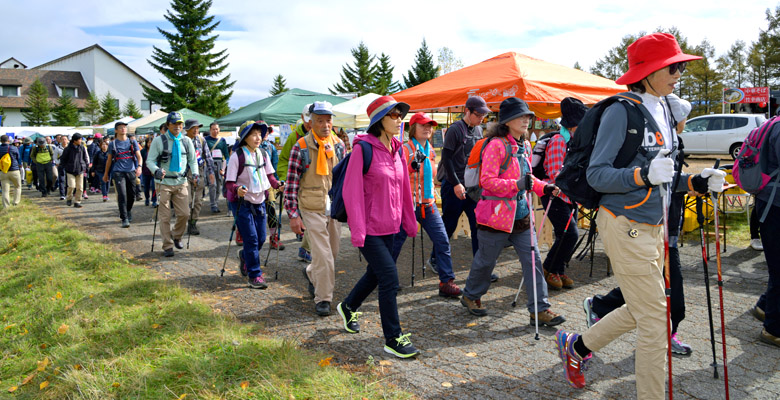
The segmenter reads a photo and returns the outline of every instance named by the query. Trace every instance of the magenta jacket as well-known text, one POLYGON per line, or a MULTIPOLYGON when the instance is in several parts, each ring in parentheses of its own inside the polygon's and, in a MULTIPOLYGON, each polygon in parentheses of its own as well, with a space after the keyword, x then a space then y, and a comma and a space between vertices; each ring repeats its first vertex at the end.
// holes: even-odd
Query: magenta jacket
POLYGON ((356 247, 363 247, 366 235, 381 236, 398 233, 401 225, 410 238, 417 235, 417 226, 412 199, 407 165, 398 154, 402 147, 402 143, 393 137, 392 153, 372 134, 357 135, 353 141, 352 152, 346 172, 342 193, 348 218, 352 244, 356 247), (373 154, 371 165, 366 174, 362 174, 363 160, 362 147, 356 143, 363 141, 372 144, 373 154))

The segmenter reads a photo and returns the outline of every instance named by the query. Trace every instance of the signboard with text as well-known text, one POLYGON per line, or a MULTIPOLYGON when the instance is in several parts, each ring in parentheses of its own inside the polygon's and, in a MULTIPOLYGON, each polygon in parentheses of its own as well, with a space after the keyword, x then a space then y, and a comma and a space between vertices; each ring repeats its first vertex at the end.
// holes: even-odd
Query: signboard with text
POLYGON ((752 88, 730 88, 724 89, 723 100, 724 103, 734 104, 751 103, 769 103, 770 99, 770 94, 769 87, 754 87, 752 88))

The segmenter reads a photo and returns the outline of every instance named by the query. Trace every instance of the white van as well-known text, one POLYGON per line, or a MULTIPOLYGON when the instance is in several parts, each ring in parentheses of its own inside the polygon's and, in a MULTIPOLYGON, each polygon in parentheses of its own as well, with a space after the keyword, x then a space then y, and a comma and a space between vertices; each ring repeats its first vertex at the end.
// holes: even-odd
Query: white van
POLYGON ((764 114, 712 114, 693 118, 687 121, 680 136, 683 140, 685 154, 729 154, 732 158, 736 159, 743 141, 752 130, 765 122, 766 118, 764 114))

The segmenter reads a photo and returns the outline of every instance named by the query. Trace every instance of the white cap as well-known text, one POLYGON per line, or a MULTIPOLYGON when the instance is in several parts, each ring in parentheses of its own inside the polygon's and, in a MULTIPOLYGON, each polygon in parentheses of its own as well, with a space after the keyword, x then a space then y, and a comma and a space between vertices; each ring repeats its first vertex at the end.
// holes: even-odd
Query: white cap
POLYGON ((302 112, 302 115, 304 123, 306 123, 310 122, 311 118, 311 114, 310 109, 312 105, 311 103, 306 105, 305 105, 302 112))
POLYGON ((325 101, 315 101, 311 107, 311 113, 321 115, 335 115, 332 111, 332 103, 325 101))
POLYGON ((666 96, 666 97, 670 110, 675 120, 678 122, 682 121, 687 118, 692 108, 691 103, 686 100, 680 98, 674 94, 670 94, 666 96))

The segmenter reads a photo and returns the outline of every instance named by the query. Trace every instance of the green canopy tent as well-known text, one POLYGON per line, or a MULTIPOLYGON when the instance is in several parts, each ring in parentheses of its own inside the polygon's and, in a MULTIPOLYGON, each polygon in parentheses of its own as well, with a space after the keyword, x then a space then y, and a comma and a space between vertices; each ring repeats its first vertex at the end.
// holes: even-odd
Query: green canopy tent
MULTIPOLYGON (((185 121, 188 119, 197 119, 199 123, 205 125, 199 130, 202 132, 209 132, 209 125, 215 120, 214 118, 191 110, 186 108, 182 109, 178 110, 182 115, 185 121)), ((138 127, 136 127, 135 132, 136 135, 146 135, 152 133, 158 132, 160 125, 166 121, 167 115, 166 116, 138 127)))
POLYGON ((294 124, 300 117, 303 107, 315 101, 327 101, 334 105, 345 102, 345 98, 294 88, 283 93, 254 102, 232 113, 217 119, 216 121, 223 131, 236 128, 248 120, 256 121, 262 120, 271 125, 285 124, 294 124))

